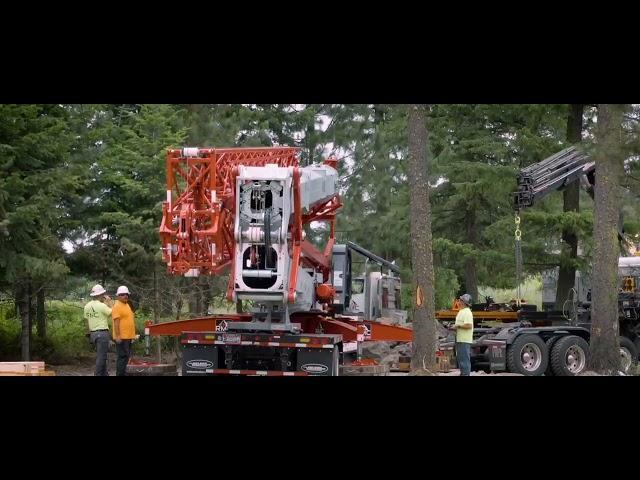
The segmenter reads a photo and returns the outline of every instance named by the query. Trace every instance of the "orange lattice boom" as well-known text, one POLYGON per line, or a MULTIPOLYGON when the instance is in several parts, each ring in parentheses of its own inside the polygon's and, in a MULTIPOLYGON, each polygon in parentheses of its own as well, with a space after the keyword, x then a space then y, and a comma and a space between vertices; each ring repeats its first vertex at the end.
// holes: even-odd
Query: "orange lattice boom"
POLYGON ((218 274, 232 262, 234 251, 233 233, 234 223, 234 199, 235 177, 238 166, 262 166, 274 164, 280 167, 297 167, 299 162, 297 155, 299 148, 289 147, 262 147, 258 148, 196 148, 168 149, 166 158, 167 196, 163 206, 163 216, 160 228, 163 255, 163 259, 168 266, 169 273, 182 275, 190 273, 207 275, 218 274))

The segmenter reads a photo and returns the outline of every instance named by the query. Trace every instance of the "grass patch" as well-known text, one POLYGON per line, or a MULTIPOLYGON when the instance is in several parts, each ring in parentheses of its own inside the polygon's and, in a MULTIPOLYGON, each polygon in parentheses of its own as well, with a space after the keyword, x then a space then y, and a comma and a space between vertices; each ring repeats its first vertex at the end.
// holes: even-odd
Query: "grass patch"
MULTIPOLYGON (((33 332, 31 345, 32 361, 43 360, 48 363, 55 364, 73 363, 80 360, 93 357, 95 352, 86 335, 86 321, 83 317, 84 303, 76 301, 67 301, 53 300, 46 302, 46 321, 47 335, 45 339, 40 338, 33 332)), ((21 323, 15 313, 15 306, 9 302, 2 302, 0 306, 0 361, 19 361, 21 357, 21 323)), ((137 334, 143 334, 145 321, 152 319, 150 312, 138 311, 135 316, 136 330, 137 334)), ((133 342, 133 354, 137 356, 144 355, 145 345, 143 341, 133 342)))
MULTIPOLYGON (((537 276, 533 277, 528 277, 522 285, 521 288, 521 294, 523 299, 529 304, 535 304, 539 310, 542 310, 542 282, 541 277, 537 276)), ((489 287, 481 287, 478 289, 480 298, 473 300, 479 303, 484 301, 484 296, 490 296, 498 303, 507 303, 516 298, 517 296, 517 289, 496 289, 489 287)))

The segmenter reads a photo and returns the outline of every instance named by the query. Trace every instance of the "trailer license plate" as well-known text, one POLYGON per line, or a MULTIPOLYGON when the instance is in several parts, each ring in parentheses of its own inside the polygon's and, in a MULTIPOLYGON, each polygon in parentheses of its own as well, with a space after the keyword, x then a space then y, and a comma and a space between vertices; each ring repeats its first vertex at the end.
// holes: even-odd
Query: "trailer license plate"
POLYGON ((237 344, 241 343, 241 335, 239 334, 223 334, 222 337, 222 341, 226 343, 235 344, 233 343, 237 344))

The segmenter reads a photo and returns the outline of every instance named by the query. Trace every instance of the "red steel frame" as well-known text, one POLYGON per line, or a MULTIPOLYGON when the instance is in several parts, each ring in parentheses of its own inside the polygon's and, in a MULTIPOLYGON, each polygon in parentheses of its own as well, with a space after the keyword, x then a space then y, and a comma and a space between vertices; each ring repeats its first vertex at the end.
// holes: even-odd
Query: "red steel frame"
MULTIPOLYGON (((333 317, 311 312, 306 313, 297 313, 292 316, 292 322, 300 323, 303 332, 309 333, 318 331, 318 326, 323 333, 334 334, 342 334, 344 342, 381 341, 412 341, 412 330, 405 327, 385 324, 379 322, 348 317, 333 317)), ((154 324, 148 320, 146 324, 146 333, 150 335, 159 335, 178 336, 185 332, 214 332, 226 322, 228 324, 235 321, 250 321, 251 317, 249 314, 222 314, 208 317, 173 321, 154 324)))
MULTIPOLYGON (((170 274, 183 274, 192 269, 198 269, 202 275, 218 275, 229 266, 233 267, 235 251, 233 239, 233 232, 235 217, 235 180, 239 166, 260 166, 275 164, 281 167, 293 167, 294 217, 291 227, 292 237, 291 243, 292 257, 288 302, 295 302, 295 289, 299 264, 318 269, 327 282, 331 269, 331 254, 335 239, 335 211, 342 206, 337 194, 317 205, 303 215, 301 209, 299 164, 297 154, 300 149, 291 147, 199 149, 196 157, 184 157, 182 149, 168 149, 166 162, 168 199, 163 204, 163 216, 160 228, 163 256, 170 274), (320 252, 309 242, 303 239, 304 226, 314 221, 327 221, 330 225, 330 237, 324 251, 320 252), (172 223, 175 215, 178 219, 177 226, 172 223)), ((336 159, 329 159, 325 163, 336 169, 336 159)), ((234 285, 231 279, 227 293, 229 298, 234 285)))
POLYGON ((197 157, 185 157, 182 149, 171 149, 167 151, 166 168, 168 199, 163 204, 163 216, 160 229, 164 260, 170 274, 183 274, 193 268, 198 268, 203 275, 217 275, 232 263, 234 252, 233 231, 235 214, 234 189, 238 166, 263 166, 271 163, 283 167, 298 167, 297 149, 290 147, 274 148, 253 148, 199 149, 197 157), (178 225, 172 225, 173 216, 178 216, 178 225), (167 249, 167 245, 173 246, 176 250, 167 249))

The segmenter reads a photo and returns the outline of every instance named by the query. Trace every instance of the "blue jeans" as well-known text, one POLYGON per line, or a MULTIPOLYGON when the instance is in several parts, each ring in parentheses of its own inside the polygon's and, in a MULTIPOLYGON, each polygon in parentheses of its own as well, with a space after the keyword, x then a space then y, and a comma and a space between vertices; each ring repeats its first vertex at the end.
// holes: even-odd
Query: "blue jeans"
POLYGON ((131 354, 131 339, 121 340, 121 342, 116 344, 117 357, 116 364, 116 376, 126 376, 126 368, 130 358, 131 354))
POLYGON ((108 376, 107 363, 107 354, 111 337, 111 336, 108 330, 103 330, 99 331, 92 331, 90 334, 90 341, 95 345, 97 352, 95 372, 95 376, 108 376))
POLYGON ((470 376, 471 368, 470 351, 471 343, 456 342, 456 354, 458 365, 460 369, 460 376, 470 376))

